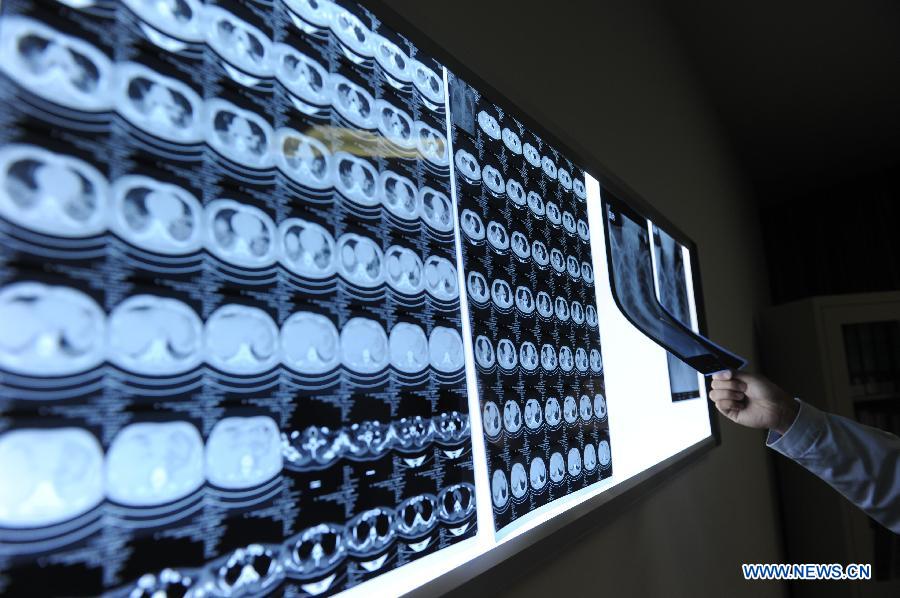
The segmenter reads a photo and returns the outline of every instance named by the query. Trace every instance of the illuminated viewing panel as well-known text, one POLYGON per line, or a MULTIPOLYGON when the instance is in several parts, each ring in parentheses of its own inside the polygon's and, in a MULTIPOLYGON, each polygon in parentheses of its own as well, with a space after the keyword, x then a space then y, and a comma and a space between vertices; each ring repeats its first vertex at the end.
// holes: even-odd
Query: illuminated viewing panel
POLYGON ((700 335, 691 244, 600 185, 583 162, 452 68, 382 22, 384 9, 324 0, 21 0, 0 4, 0 111, 0 453, 0 594, 151 596, 388 596, 407 592, 444 575, 471 576, 460 567, 492 562, 570 521, 576 505, 602 508, 612 488, 712 437, 703 372, 743 362, 700 335))

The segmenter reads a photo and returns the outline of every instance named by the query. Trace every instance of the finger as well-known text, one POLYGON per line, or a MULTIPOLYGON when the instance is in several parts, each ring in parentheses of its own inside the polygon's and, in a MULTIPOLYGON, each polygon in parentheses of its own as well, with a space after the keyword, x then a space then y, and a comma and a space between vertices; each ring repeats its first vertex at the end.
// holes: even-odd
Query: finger
POLYGON ((739 402, 744 402, 744 393, 730 390, 712 390, 709 394, 709 398, 717 403, 724 400, 739 402))
POLYGON ((714 373, 712 377, 714 381, 715 380, 730 380, 733 375, 731 370, 725 370, 718 372, 714 373))
POLYGON ((743 381, 735 379, 729 380, 720 380, 714 379, 711 383, 712 389, 728 390, 732 390, 743 393, 747 390, 747 385, 743 381))
POLYGON ((735 416, 743 409, 744 405, 743 403, 726 399, 716 402, 716 407, 719 412, 730 418, 735 416))

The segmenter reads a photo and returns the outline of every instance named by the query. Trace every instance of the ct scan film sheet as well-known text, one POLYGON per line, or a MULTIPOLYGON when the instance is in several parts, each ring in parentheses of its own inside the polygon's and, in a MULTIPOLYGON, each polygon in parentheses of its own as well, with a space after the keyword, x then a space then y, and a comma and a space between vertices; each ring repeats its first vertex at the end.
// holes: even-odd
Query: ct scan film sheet
MULTIPOLYGON (((663 307, 685 327, 692 328, 692 324, 688 291, 687 269, 685 267, 686 249, 664 230, 654 223, 652 226, 655 263, 655 280, 658 299, 663 307)), ((697 371, 671 353, 667 352, 668 369, 672 400, 677 401, 691 399, 700 397, 699 380, 697 371)))
POLYGON ((302 596, 335 593, 475 534, 475 509, 442 67, 358 6, 296 0, 268 2, 20 1, 4 2, 0 28, 0 247, 0 594, 244 596, 270 592, 302 596))
POLYGON ((612 469, 602 362, 583 172, 516 120, 457 77, 449 74, 453 158, 467 296, 496 530, 500 530, 531 511, 610 476, 612 469))
POLYGON ((603 189, 602 194, 604 205, 607 248, 611 289, 617 305, 627 319, 647 336, 692 368, 704 374, 708 374, 727 369, 739 369, 746 363, 743 359, 718 346, 708 339, 694 332, 661 304, 657 297, 653 269, 652 243, 648 226, 648 220, 640 215, 607 189, 603 189))

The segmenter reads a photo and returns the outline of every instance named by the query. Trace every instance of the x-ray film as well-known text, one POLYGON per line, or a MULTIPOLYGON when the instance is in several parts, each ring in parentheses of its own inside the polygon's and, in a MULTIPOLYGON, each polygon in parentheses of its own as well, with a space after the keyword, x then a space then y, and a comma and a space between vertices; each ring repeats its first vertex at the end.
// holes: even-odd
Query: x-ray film
POLYGON ((583 171, 494 103, 451 73, 450 84, 453 159, 463 261, 495 526, 498 531, 549 503, 611 476, 612 464, 601 351, 583 171))
POLYGON ((663 395, 667 372, 673 402, 700 395, 696 373, 738 367, 744 362, 697 334, 686 248, 600 187, 574 160, 381 20, 380 9, 348 0, 12 0, 0 3, 0 555, 0 595, 218 596, 402 594, 602 492, 614 481, 607 390, 622 401, 612 409, 618 447, 652 447, 655 451, 617 450, 616 467, 622 480, 708 437, 708 412, 700 400, 672 405, 651 414, 678 432, 647 440, 645 397, 627 395, 628 366, 659 352, 636 328, 670 351, 668 366, 647 373, 663 395), (589 221, 598 222, 602 191, 612 299, 594 273, 589 221))
POLYGON ((2 3, 0 74, 0 330, 0 593, 9 595, 230 596, 334 594, 475 535, 475 497, 453 215, 443 67, 357 4, 299 0, 255 1, 25 0, 2 3))
MULTIPOLYGON (((685 327, 692 328, 688 289, 687 269, 685 267, 686 249, 664 230, 653 224, 653 240, 655 263, 655 279, 657 296, 662 306, 685 327)), ((673 402, 700 397, 699 380, 696 371, 671 353, 667 353, 668 371, 673 402)))
POLYGON ((653 246, 647 220, 614 196, 609 190, 603 189, 603 195, 610 283, 614 298, 620 310, 633 325, 692 369, 707 375, 721 370, 742 368, 745 363, 743 359, 716 345, 681 322, 678 316, 667 307, 674 304, 668 295, 657 296, 653 268, 653 246), (660 303, 662 297, 666 304, 660 303))

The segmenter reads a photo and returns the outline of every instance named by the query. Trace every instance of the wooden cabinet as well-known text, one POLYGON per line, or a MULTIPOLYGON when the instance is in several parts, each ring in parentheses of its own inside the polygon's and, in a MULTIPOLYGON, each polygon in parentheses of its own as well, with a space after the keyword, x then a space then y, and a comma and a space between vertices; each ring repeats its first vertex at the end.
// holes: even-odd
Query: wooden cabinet
MULTIPOLYGON (((900 373, 900 292, 818 297, 770 308, 760 320, 760 341, 763 371, 786 389, 818 408, 890 430, 900 424, 900 373)), ((776 459, 779 491, 781 495, 787 561, 793 563, 879 563, 881 573, 893 574, 894 578, 886 581, 854 582, 792 582, 792 596, 900 596, 900 536, 876 531, 870 519, 823 482, 802 468, 779 455, 776 459)))

